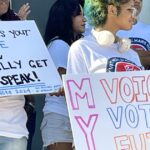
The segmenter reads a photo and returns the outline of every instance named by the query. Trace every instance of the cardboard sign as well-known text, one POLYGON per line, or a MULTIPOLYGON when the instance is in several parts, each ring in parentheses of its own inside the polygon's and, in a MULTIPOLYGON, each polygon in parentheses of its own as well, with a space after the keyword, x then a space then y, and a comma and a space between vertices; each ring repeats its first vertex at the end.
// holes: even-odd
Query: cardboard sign
POLYGON ((52 60, 45 44, 42 38, 34 21, 1 21, 0 26, 0 96, 17 95, 33 94, 50 93, 58 89, 61 85, 61 80, 52 60))
POLYGON ((136 71, 134 72, 106 73, 95 74, 87 75, 68 75, 63 77, 66 95, 66 99, 68 107, 74 139, 76 150, 150 150, 150 71, 136 71))

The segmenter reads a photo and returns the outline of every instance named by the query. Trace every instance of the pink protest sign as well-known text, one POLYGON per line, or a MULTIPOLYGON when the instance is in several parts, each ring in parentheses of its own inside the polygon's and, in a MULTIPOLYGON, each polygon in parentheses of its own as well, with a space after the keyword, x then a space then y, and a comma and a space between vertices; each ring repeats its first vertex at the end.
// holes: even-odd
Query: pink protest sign
POLYGON ((150 150, 150 71, 137 71, 135 72, 107 73, 94 74, 88 75, 70 75, 64 76, 64 83, 66 95, 66 99, 68 107, 74 139, 76 150, 150 150))

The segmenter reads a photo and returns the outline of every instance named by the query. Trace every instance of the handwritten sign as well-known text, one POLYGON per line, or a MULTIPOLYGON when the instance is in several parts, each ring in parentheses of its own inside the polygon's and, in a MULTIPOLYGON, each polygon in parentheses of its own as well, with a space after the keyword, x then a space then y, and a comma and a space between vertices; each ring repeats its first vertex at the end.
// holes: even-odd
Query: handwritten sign
POLYGON ((45 44, 42 38, 34 21, 1 21, 0 26, 0 96, 15 95, 36 94, 45 93, 49 93, 54 91, 58 89, 61 85, 61 80, 59 76, 45 44))
POLYGON ((63 77, 69 114, 71 122, 75 144, 76 150, 150 150, 150 71, 137 71, 135 72, 110 73, 106 73, 86 75, 68 75, 63 77))

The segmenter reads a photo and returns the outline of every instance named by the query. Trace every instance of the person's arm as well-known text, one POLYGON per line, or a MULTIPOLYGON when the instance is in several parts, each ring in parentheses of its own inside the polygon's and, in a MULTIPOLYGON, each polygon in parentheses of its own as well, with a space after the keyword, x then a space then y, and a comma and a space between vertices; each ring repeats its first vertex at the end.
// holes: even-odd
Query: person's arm
MULTIPOLYGON (((66 74, 67 60, 69 48, 70 48, 68 44, 62 40, 61 39, 57 39, 53 41, 49 44, 48 49, 49 52, 54 63, 61 78, 62 78, 62 75, 65 74, 66 74)), ((49 95, 52 96, 64 96, 64 90, 63 86, 61 87, 55 92, 50 93, 49 95)))
POLYGON ((139 50, 135 50, 138 54, 140 58, 141 62, 145 69, 146 68, 150 66, 150 51, 139 50))
MULTIPOLYGON (((65 96, 64 87, 63 86, 59 88, 58 91, 48 94, 51 96, 65 96)), ((61 67, 59 67, 58 70, 59 73, 61 78, 62 78, 62 75, 65 74, 66 74, 66 69, 61 67)))
POLYGON ((23 4, 20 8, 17 14, 21 20, 26 20, 31 11, 30 8, 30 7, 29 3, 25 3, 27 4, 23 4))

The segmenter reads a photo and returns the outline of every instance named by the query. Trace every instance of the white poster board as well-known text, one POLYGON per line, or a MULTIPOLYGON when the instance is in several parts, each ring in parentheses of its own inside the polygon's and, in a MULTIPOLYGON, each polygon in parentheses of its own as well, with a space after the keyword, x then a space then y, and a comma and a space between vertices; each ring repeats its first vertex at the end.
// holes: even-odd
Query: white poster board
POLYGON ((1 21, 0 26, 0 96, 15 95, 37 94, 46 93, 50 93, 56 90, 60 87, 62 83, 56 68, 52 60, 45 44, 42 38, 34 21, 1 21))
POLYGON ((66 95, 66 99, 68 107, 74 139, 76 150, 150 150, 150 71, 136 71, 134 72, 106 73, 86 75, 68 75, 63 77, 66 95))

